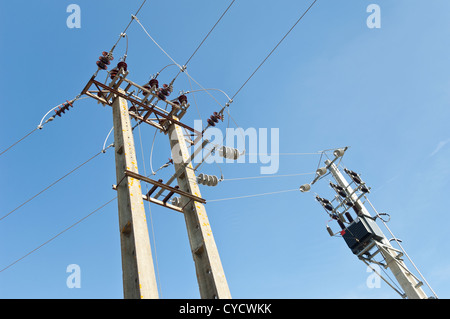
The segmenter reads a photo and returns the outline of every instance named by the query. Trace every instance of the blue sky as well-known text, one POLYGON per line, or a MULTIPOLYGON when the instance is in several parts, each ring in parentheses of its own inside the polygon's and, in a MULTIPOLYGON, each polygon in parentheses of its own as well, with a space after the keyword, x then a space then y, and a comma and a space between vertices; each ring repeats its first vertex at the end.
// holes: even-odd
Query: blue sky
MULTIPOLYGON (((439 297, 448 298, 450 294, 450 260, 447 242, 448 224, 446 199, 450 190, 449 79, 449 2, 444 0, 319 1, 239 94, 229 109, 233 118, 242 128, 280 128, 280 153, 314 153, 321 150, 344 146, 350 146, 342 162, 345 166, 360 173, 372 190, 370 199, 377 209, 392 215, 389 225, 439 297), (382 24, 381 29, 368 29, 366 7, 372 3, 380 5, 382 24)), ((289 192, 273 195, 207 203, 206 208, 233 298, 400 298, 385 283, 374 289, 368 289, 366 266, 352 255, 342 239, 329 237, 325 229, 328 218, 310 193, 289 192)), ((109 50, 142 1, 81 1, 81 29, 69 29, 66 25, 68 1, 3 1, 0 5, 0 34, 2 70, 0 103, 3 111, 0 121, 0 150, 4 149, 36 127, 43 115, 51 108, 78 95, 96 69, 95 62, 102 51, 109 50)), ((0 274, 0 298, 122 298, 122 286, 117 204, 113 202, 78 225, 0 274), (77 263, 81 270, 81 288, 68 289, 66 267, 77 263)), ((0 157, 1 169, 0 199, 3 215, 100 151, 112 124, 112 111, 88 99, 76 103, 74 108, 32 135, 0 157)), ((232 96, 309 5, 309 1, 237 1, 188 65, 188 72, 205 87, 222 89, 232 96)), ((110 187, 115 183, 114 152, 110 149, 0 222, 0 269, 5 267, 117 195, 110 187)), ((230 1, 148 1, 137 17, 161 46, 180 64, 185 62, 228 5, 230 1)), ((177 213, 146 204, 152 246, 162 298, 200 298, 183 216, 177 213)), ((136 22, 127 31, 129 38, 128 62, 131 80, 144 84, 149 77, 171 62, 147 37, 136 22)), ((210 200, 295 189, 313 178, 302 176, 226 181, 213 188, 202 186, 202 197, 210 200)), ((314 172, 320 159, 317 155, 280 155, 279 175, 314 172)), ((150 152, 154 129, 142 126, 135 136, 140 172, 150 174, 150 152)), ((220 164, 225 179, 259 176, 262 163, 220 164)), ((167 137, 159 134, 154 144, 153 169, 160 167, 170 156, 167 137)), ((220 107, 206 94, 198 92, 195 96, 203 121, 220 107)), ((317 184, 313 191, 325 197, 333 194, 325 182, 317 184)), ((199 113, 190 99, 191 107, 185 121, 192 125, 199 113)), ((188 78, 182 76, 176 83, 175 91, 190 89, 188 78)), ((212 164, 202 166, 202 173, 221 175, 218 166, 212 164)), ((176 73, 176 68, 167 68, 159 77, 169 82, 176 73)), ((117 60, 125 51, 125 42, 121 41, 115 52, 117 60)), ((170 166, 156 176, 167 179, 174 171, 170 166)), ((228 100, 218 92, 213 94, 223 105, 228 100)))

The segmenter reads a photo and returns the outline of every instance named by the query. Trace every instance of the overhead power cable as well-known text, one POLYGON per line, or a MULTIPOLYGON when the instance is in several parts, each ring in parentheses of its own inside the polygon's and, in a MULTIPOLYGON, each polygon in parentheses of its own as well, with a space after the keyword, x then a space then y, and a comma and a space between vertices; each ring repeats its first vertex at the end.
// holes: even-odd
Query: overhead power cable
MULTIPOLYGON (((247 79, 241 86, 227 103, 221 109, 218 113, 218 114, 222 115, 226 108, 228 108, 233 101, 234 99, 256 73, 274 52, 295 27, 311 9, 317 1, 318 0, 314 0, 311 4, 295 23, 270 52, 247 79)), ((211 126, 209 124, 204 130, 203 128, 203 132, 211 126)), ((207 92, 205 88, 201 86, 200 87, 207 92)))
POLYGON ((176 65, 177 65, 180 70, 184 69, 163 49, 149 33, 139 20, 137 17, 133 16, 133 17, 141 27, 143 30, 147 35, 162 52, 176 65))
POLYGON ((0 153, 0 157, 1 156, 16 145, 28 137, 33 133, 39 129, 37 128, 35 128, 17 141, 15 142, 3 151, 0 153))
MULTIPOLYGON (((218 24, 228 11, 231 7, 235 1, 236 0, 233 0, 230 4, 222 14, 219 19, 218 19, 214 25, 200 43, 195 50, 188 59, 185 64, 181 67, 179 71, 172 81, 172 83, 176 80, 180 73, 185 72, 186 69, 188 64, 209 36, 218 24)), ((189 78, 192 78, 189 76, 188 74, 189 78)))
POLYGON ((245 180, 254 179, 271 178, 288 177, 297 176, 308 175, 312 175, 316 174, 315 172, 312 172, 308 173, 298 173, 294 174, 276 175, 267 175, 248 177, 233 178, 227 179, 229 178, 221 180, 223 181, 230 181, 245 180))
MULTIPOLYGON (((323 153, 321 152, 316 152, 314 153, 271 153, 271 155, 275 155, 292 156, 309 155, 319 155, 323 153)), ((261 153, 247 153, 247 155, 258 155, 262 154, 264 155, 268 153, 263 153, 259 152, 261 153)))
MULTIPOLYGON (((179 73, 183 72, 187 75, 189 79, 193 81, 204 91, 212 98, 214 99, 219 106, 221 106, 220 102, 206 89, 187 72, 185 66, 182 66, 173 59, 156 41, 149 33, 139 20, 135 18, 138 23, 146 34, 162 52, 172 61, 174 65, 175 65, 179 68, 180 72, 179 73)), ((176 77, 171 81, 171 85, 173 84, 176 79, 176 77)))
POLYGON ((172 85, 180 73, 184 72, 188 76, 190 80, 192 80, 211 96, 219 105, 221 105, 210 93, 191 76, 187 73, 186 68, 187 65, 207 39, 231 7, 234 4, 235 0, 233 0, 230 4, 222 14, 195 50, 191 55, 183 66, 182 66, 173 59, 156 41, 149 33, 136 16, 136 15, 132 16, 132 19, 135 19, 147 35, 154 43, 173 63, 175 65, 179 68, 179 72, 177 74, 171 82, 172 85))
POLYGON ((29 252, 13 262, 8 265, 0 270, 0 273, 11 267, 28 256, 35 252, 55 239, 60 236, 67 231, 74 227, 106 206, 115 200, 118 197, 115 197, 93 211, 73 224, 63 230, 48 240, 29 252))
POLYGON ((250 76, 237 91, 233 96, 232 99, 233 100, 244 87, 248 82, 260 68, 273 53, 289 34, 303 18, 310 10, 314 5, 317 1, 318 0, 314 0, 310 6, 307 9, 300 17, 290 29, 277 44, 272 50, 259 65, 250 76))
POLYGON ((13 213, 26 204, 41 194, 52 187, 59 182, 70 175, 77 170, 88 163, 99 155, 103 153, 109 148, 113 146, 113 144, 111 144, 111 145, 96 154, 64 175, 51 184, 34 195, 18 206, 0 218, 0 222, 2 220, 13 213))
MULTIPOLYGON (((44 115, 39 124, 36 128, 32 130, 21 138, 8 147, 0 153, 0 157, 1 156, 18 144, 22 141, 24 140, 37 130, 41 130, 45 124, 54 120, 56 114, 48 119, 44 122, 44 119, 53 111, 59 108, 58 112, 62 112, 61 109, 62 107, 64 111, 68 110, 70 106, 73 106, 74 101, 80 100, 85 98, 87 97, 81 98, 78 95, 76 98, 72 100, 65 103, 60 104, 52 108, 44 115)), ((61 116, 61 113, 59 113, 59 116, 61 116)))
POLYGON ((120 35, 119 38, 112 48, 110 52, 112 53, 122 37, 126 34, 126 32, 130 26, 133 21, 139 13, 142 8, 146 2, 148 0, 144 0, 137 11, 132 17, 130 21, 124 30, 120 35))
POLYGON ((254 197, 271 195, 276 194, 284 193, 289 192, 298 191, 298 188, 294 188, 296 189, 293 189, 278 191, 264 193, 249 195, 235 197, 218 199, 208 200, 207 199, 207 203, 223 201, 239 199, 254 197))
POLYGON ((220 17, 208 33, 201 42, 196 49, 192 54, 186 62, 185 65, 186 67, 187 65, 200 48, 212 32, 218 24, 228 11, 235 1, 236 0, 233 0, 220 17))

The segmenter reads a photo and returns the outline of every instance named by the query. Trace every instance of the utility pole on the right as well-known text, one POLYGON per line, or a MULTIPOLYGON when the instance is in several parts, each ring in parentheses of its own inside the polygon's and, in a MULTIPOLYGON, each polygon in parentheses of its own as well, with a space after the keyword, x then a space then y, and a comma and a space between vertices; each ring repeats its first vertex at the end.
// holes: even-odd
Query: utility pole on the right
MULTIPOLYGON (((339 186, 346 190, 354 204, 354 209, 358 216, 359 221, 354 224, 366 222, 366 226, 374 232, 379 238, 375 239, 375 235, 373 242, 377 249, 374 253, 370 254, 365 258, 373 258, 373 255, 379 251, 386 261, 386 266, 390 269, 405 293, 407 298, 412 299, 426 299, 428 298, 421 287, 423 283, 417 280, 408 269, 401 259, 402 252, 392 247, 389 241, 375 222, 369 212, 363 204, 345 178, 334 163, 329 160, 325 161, 326 166, 330 164, 329 169, 339 186)), ((359 235, 349 233, 352 231, 350 224, 348 230, 349 235, 354 237, 359 235)))
MULTIPOLYGON (((300 187, 301 192, 309 191, 312 185, 329 171, 337 183, 330 182, 330 186, 336 193, 334 200, 329 200, 316 195, 316 200, 321 204, 332 220, 336 221, 341 231, 334 232, 327 224, 327 229, 330 235, 342 237, 351 251, 371 269, 376 271, 372 266, 377 265, 390 270, 403 291, 402 293, 387 281, 381 274, 377 273, 381 278, 404 298, 413 299, 425 299, 429 298, 422 288, 424 281, 437 299, 436 295, 422 276, 422 280, 407 267, 403 259, 405 257, 412 261, 400 245, 400 249, 394 248, 391 243, 381 230, 376 221, 382 215, 377 212, 375 218, 371 215, 362 201, 370 191, 358 174, 345 168, 345 173, 352 179, 352 183, 348 182, 335 163, 345 152, 346 148, 334 150, 334 160, 327 159, 324 167, 319 168, 316 173, 316 178, 309 184, 305 184, 300 187), (379 253, 383 261, 374 260, 379 253), (357 216, 352 216, 349 211, 351 208, 357 216)), ((399 241, 395 237, 390 240, 399 241)), ((370 202, 371 207, 375 209, 370 202)))

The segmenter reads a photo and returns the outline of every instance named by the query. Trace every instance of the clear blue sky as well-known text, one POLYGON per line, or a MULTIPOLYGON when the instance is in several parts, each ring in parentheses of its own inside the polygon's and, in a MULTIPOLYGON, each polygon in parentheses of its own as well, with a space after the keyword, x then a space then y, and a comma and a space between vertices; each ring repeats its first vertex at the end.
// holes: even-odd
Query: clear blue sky
MULTIPOLYGON (((389 225, 440 298, 450 297, 450 259, 447 240, 449 226, 446 200, 450 190, 449 73, 450 4, 447 0, 347 1, 320 0, 239 94, 230 108, 233 119, 243 128, 280 128, 280 153, 311 153, 334 147, 351 146, 342 163, 360 173, 372 189, 370 200, 381 211, 391 214, 389 225), (368 29, 366 6, 372 2, 381 6, 381 29, 368 29)), ((385 284, 370 290, 366 285, 367 274, 365 265, 354 257, 341 238, 330 238, 325 229, 328 218, 310 193, 289 192, 273 195, 208 203, 206 207, 232 296, 236 298, 400 298, 385 284)), ((81 29, 69 29, 66 25, 68 1, 41 1, 2 1, 0 5, 0 56, 2 63, 1 89, 0 150, 4 149, 35 127, 49 109, 78 95, 96 69, 95 62, 102 51, 110 49, 142 1, 76 1, 81 8, 81 29)), ((0 274, 0 298, 122 298, 122 285, 117 203, 113 202, 78 225, 0 274), (81 288, 68 289, 66 267, 77 263, 81 269, 81 288)), ((2 216, 98 152, 112 126, 112 111, 89 99, 76 102, 75 107, 0 157, 1 170, 0 199, 2 216)), ((218 88, 232 95, 309 5, 310 1, 237 1, 188 65, 189 73, 205 87, 218 88)), ((4 268, 115 196, 111 186, 115 183, 114 152, 110 149, 0 222, 0 268, 4 268)), ((179 63, 184 63, 228 5, 229 1, 149 1, 139 14, 139 19, 160 45, 179 63)), ((200 298, 183 216, 160 207, 146 205, 152 242, 162 298, 200 298)), ((136 22, 127 31, 129 38, 128 62, 131 79, 141 84, 171 61, 151 42, 136 22)), ((202 187, 202 197, 209 200, 294 189, 311 180, 312 175, 222 182, 215 188, 202 187)), ((281 155, 278 175, 314 172, 319 160, 319 155, 281 155)), ((150 174, 150 149, 154 132, 152 128, 143 126, 135 135, 140 172, 150 174)), ((225 179, 259 176, 261 163, 221 164, 225 179)), ((167 137, 159 134, 155 142, 153 169, 159 168, 170 156, 167 137)), ((219 107, 203 92, 195 95, 203 120, 219 107)), ((320 183, 312 190, 326 197, 332 194, 326 183, 320 183)), ((174 91, 191 89, 186 77, 180 77, 174 91)), ((185 120, 192 124, 199 114, 193 103, 185 120)), ((178 70, 169 67, 159 78, 169 82, 178 70)), ((202 172, 220 175, 218 167, 213 164, 203 166, 202 172)), ((156 176, 167 179, 174 170, 170 166, 156 176)), ((116 59, 123 53, 126 46, 123 40, 116 49, 116 59)), ((213 95, 223 104, 228 100, 218 92, 213 95)))

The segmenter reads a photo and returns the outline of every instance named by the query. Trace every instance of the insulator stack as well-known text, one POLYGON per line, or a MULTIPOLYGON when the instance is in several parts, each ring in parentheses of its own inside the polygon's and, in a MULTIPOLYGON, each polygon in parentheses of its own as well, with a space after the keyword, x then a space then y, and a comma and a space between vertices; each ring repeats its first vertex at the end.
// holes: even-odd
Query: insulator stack
MULTIPOLYGON (((157 79, 151 79, 149 82, 143 85, 143 88, 149 91, 156 91, 158 89, 159 83, 157 79)), ((146 95, 146 92, 142 92, 142 94, 146 95)))
POLYGON ((347 175, 357 184, 359 185, 359 190, 364 193, 370 193, 370 190, 365 184, 357 173, 346 168, 344 170, 347 175))
MULTIPOLYGON (((147 90, 151 90, 151 87, 150 83, 147 83, 142 86, 142 87, 147 90)), ((144 96, 146 93, 147 92, 143 92, 144 96)))
POLYGON ((355 205, 351 199, 349 198, 348 197, 345 201, 345 204, 349 207, 353 207, 355 205))
POLYGON ((370 192, 369 188, 364 185, 363 186, 362 184, 360 188, 361 192, 366 193, 370 193, 370 192))
POLYGON ((68 111, 70 107, 73 107, 73 104, 71 102, 67 101, 65 102, 67 103, 63 103, 62 106, 58 107, 55 111, 56 115, 60 117, 61 117, 61 113, 65 113, 65 111, 68 111))
POLYGON ((333 153, 334 156, 338 157, 342 157, 347 149, 348 148, 338 148, 340 149, 336 149, 333 153))
POLYGON ((334 210, 332 204, 331 206, 331 202, 329 200, 322 198, 318 196, 316 196, 316 200, 327 210, 329 211, 333 211, 334 210))
POLYGON ((119 71, 119 69, 120 68, 117 67, 113 68, 110 72, 110 78, 113 80, 117 75, 119 71))
POLYGON ((355 172, 350 170, 346 168, 344 170, 347 175, 357 184, 361 184, 362 182, 361 177, 360 179, 359 174, 355 173, 355 172))
POLYGON ((184 95, 180 95, 178 98, 179 103, 182 105, 183 105, 183 103, 187 104, 188 98, 187 100, 187 96, 183 94, 184 95))
POLYGON ((318 176, 322 176, 326 174, 327 172, 327 168, 325 167, 320 167, 322 168, 318 168, 316 171, 316 173, 318 176))
POLYGON ((207 121, 210 126, 215 126, 217 122, 218 124, 219 119, 221 120, 223 119, 222 115, 221 115, 216 112, 214 112, 213 115, 209 116, 211 117, 207 119, 207 121))
POLYGON ((165 101, 168 96, 169 96, 172 91, 171 87, 169 85, 165 84, 164 83, 162 88, 159 88, 158 98, 162 99, 161 100, 165 101))
POLYGON ((123 69, 124 72, 128 71, 127 70, 127 63, 123 61, 122 61, 117 64, 117 68, 120 70, 121 69, 123 69))
POLYGON ((171 203, 172 205, 180 207, 181 201, 180 197, 174 197, 171 199, 171 203))
POLYGON ((103 70, 106 70, 108 65, 110 65, 110 61, 111 61, 114 59, 111 53, 110 53, 103 51, 102 54, 102 56, 100 56, 98 61, 96 63, 99 68, 103 70))
POLYGON ((114 79, 117 74, 118 74, 121 69, 125 72, 127 71, 127 64, 123 61, 122 61, 118 63, 116 67, 115 67, 110 71, 110 75, 111 79, 114 79))
POLYGON ((327 225, 327 227, 326 228, 330 236, 334 236, 334 234, 331 228, 327 225))
POLYGON ((233 160, 237 160, 240 156, 241 155, 238 149, 233 148, 224 146, 220 148, 219 149, 219 156, 229 159, 233 160))
POLYGON ((345 215, 347 219, 349 222, 350 223, 352 223, 354 221, 352 217, 349 212, 346 212, 345 215))
POLYGON ((197 180, 198 183, 204 185, 213 187, 218 185, 218 177, 214 175, 211 175, 203 174, 202 173, 198 175, 197 180))
POLYGON ((153 87, 158 88, 159 84, 158 80, 156 79, 151 79, 149 82, 150 87, 153 87))
POLYGON ((338 185, 332 184, 334 183, 330 182, 330 186, 335 190, 338 195, 344 198, 348 197, 347 196, 347 193, 345 192, 344 188, 338 185))
POLYGON ((311 189, 311 185, 309 184, 304 184, 300 186, 300 191, 303 192, 307 192, 311 189))

